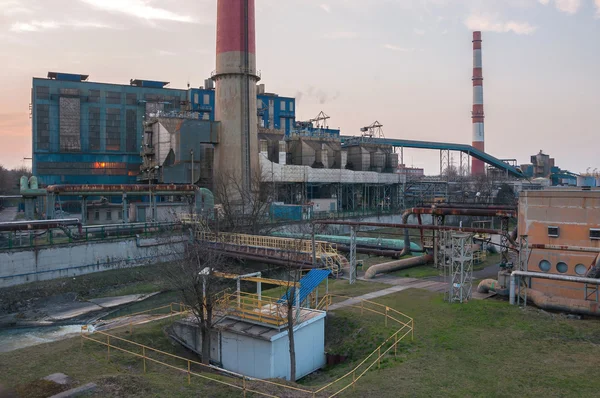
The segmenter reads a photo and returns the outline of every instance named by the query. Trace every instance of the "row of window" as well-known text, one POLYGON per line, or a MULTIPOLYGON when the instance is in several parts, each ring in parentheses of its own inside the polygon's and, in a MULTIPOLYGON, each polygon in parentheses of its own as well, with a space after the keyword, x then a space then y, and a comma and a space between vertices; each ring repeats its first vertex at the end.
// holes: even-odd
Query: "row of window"
MULTIPOLYGON (((557 238, 560 234, 559 235, 560 230, 558 226, 549 226, 548 225, 547 230, 548 237, 557 238)), ((598 228, 590 228, 589 231, 589 238, 592 240, 600 240, 600 229, 598 228)))
MULTIPOLYGON (((547 260, 541 260, 538 265, 539 269, 543 272, 548 273, 552 268, 552 264, 547 260)), ((556 271, 562 274, 569 272, 569 267, 567 263, 561 261, 556 264, 556 271)), ((587 267, 583 264, 577 264, 574 269, 575 273, 580 276, 584 276, 587 272, 587 267)))
MULTIPOLYGON (((287 111, 285 110, 292 112, 294 111, 294 103, 293 101, 289 101, 281 100, 280 103, 280 111, 287 111), (286 106, 287 104, 287 108, 286 110, 286 106)), ((257 109, 260 110, 268 108, 268 103, 264 103, 263 100, 259 99, 257 101, 257 109)))
MULTIPOLYGON (((124 93, 116 91, 105 91, 105 102, 108 104, 123 104, 123 98, 126 105, 138 105, 138 94, 134 93, 124 93)), ((148 102, 164 102, 172 108, 179 108, 182 99, 178 96, 173 96, 154 94, 144 94, 143 99, 148 102)), ((35 94, 37 99, 44 100, 50 100, 51 98, 50 90, 48 86, 36 86, 35 94)), ((88 92, 88 102, 95 103, 101 102, 101 95, 103 91, 99 90, 91 89, 88 92)), ((79 96, 81 94, 79 89, 60 89, 60 95, 74 95, 79 96)), ((206 98, 209 95, 205 95, 205 104, 209 104, 206 98)))
MULTIPOLYGON (((107 108, 105 116, 106 130, 106 150, 111 151, 121 151, 121 137, 122 133, 121 124, 121 108, 107 108)), ((50 144, 49 105, 45 104, 38 104, 36 116, 37 128, 37 148, 41 150, 50 150, 50 144)), ((101 119, 100 108, 96 107, 90 107, 88 111, 89 132, 89 147, 91 151, 97 151, 101 149, 100 141, 101 125, 101 119)), ((126 149, 127 152, 135 152, 137 148, 138 125, 137 120, 137 111, 134 109, 127 109, 125 113, 126 149)))

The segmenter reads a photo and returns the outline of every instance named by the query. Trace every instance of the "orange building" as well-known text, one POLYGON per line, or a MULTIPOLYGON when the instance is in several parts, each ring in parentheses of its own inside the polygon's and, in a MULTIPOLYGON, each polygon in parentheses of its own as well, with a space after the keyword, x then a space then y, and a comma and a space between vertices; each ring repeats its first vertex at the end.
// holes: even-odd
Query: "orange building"
MULTIPOLYGON (((554 245, 600 249, 600 189, 591 190, 561 189, 547 189, 540 191, 525 191, 521 193, 519 203, 518 236, 527 235, 529 248, 534 245, 554 245)), ((538 249, 530 248, 526 271, 585 277, 588 270, 596 260, 599 253, 579 251, 538 249)), ((558 281, 532 278, 530 288, 551 295, 579 299, 586 299, 585 286, 580 283, 558 281)), ((596 288, 591 286, 588 290, 589 300, 596 300, 596 293, 591 290, 596 288)))

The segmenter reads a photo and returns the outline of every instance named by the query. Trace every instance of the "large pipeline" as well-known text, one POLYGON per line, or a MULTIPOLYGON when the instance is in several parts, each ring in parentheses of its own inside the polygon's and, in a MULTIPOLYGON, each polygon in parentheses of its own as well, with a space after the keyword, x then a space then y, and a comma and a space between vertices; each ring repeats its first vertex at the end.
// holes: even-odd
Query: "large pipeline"
POLYGON ((433 260, 433 255, 423 255, 399 260, 375 265, 369 267, 365 274, 365 279, 372 279, 378 274, 396 271, 414 267, 421 265, 424 265, 433 260))
POLYGON ((515 304, 516 288, 516 277, 527 277, 532 278, 554 280, 589 284, 596 285, 600 285, 600 279, 566 275, 550 274, 537 272, 523 271, 513 271, 510 276, 510 290, 509 297, 511 305, 515 304))
POLYGON ((517 211, 517 206, 505 205, 497 205, 475 204, 466 203, 462 204, 440 203, 439 204, 435 204, 431 207, 440 208, 452 208, 475 209, 499 210, 512 210, 517 211))
POLYGON ((77 226, 80 232, 82 227, 80 220, 76 218, 71 218, 67 219, 43 220, 14 221, 0 223, 0 231, 10 231, 33 230, 38 230, 56 228, 64 227, 69 226, 77 226))
POLYGON ((81 185, 69 184, 63 185, 51 185, 46 188, 47 192, 57 194, 80 193, 96 193, 98 194, 107 192, 116 193, 123 193, 146 192, 150 191, 155 192, 167 192, 171 191, 186 192, 193 192, 198 188, 194 185, 190 184, 114 184, 85 184, 81 185))
POLYGON ((547 310, 596 316, 600 315, 600 306, 598 302, 586 300, 567 298, 559 296, 550 296, 540 291, 529 288, 526 288, 521 291, 521 296, 524 298, 531 299, 536 306, 542 309, 547 310))

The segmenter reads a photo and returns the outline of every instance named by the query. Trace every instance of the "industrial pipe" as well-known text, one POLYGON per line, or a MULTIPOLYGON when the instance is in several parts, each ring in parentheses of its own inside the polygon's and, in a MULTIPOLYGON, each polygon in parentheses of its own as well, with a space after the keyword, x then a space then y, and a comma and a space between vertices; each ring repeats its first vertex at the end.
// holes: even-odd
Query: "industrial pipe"
POLYGON ((483 293, 486 294, 490 292, 488 291, 494 291, 494 293, 499 286, 499 285, 498 281, 493 279, 483 279, 478 285, 477 290, 479 293, 483 293))
MULTIPOLYGON (((356 251, 357 253, 364 254, 373 255, 383 257, 388 257, 396 259, 400 258, 401 251, 380 249, 376 249, 363 246, 358 246, 357 244, 356 251)), ((350 247, 346 245, 341 244, 337 244, 337 249, 339 252, 350 253, 350 247)))
POLYGON ((526 271, 513 271, 510 276, 510 289, 509 296, 510 304, 515 305, 516 280, 515 276, 520 276, 533 278, 554 280, 597 285, 600 285, 600 279, 591 278, 574 276, 542 273, 526 271))
POLYGON ((439 203, 431 206, 437 208, 460 208, 475 209, 498 210, 512 210, 517 211, 517 206, 505 205, 491 205, 481 204, 463 203, 459 204, 447 203, 439 203))
POLYGON ((581 252, 600 253, 600 248, 590 247, 573 246, 563 245, 538 244, 537 244, 531 244, 528 246, 532 249, 540 249, 551 250, 568 251, 581 252))
POLYGON ((589 315, 596 316, 600 315, 600 307, 596 301, 592 301, 579 299, 567 298, 559 296, 551 296, 537 290, 526 288, 523 294, 532 301, 538 307, 545 310, 560 311, 560 312, 575 313, 583 315, 589 315))
POLYGON ((418 229, 438 231, 456 231, 472 233, 491 234, 502 235, 503 231, 495 229, 466 227, 439 225, 422 225, 402 223, 401 224, 391 223, 368 222, 324 220, 322 221, 314 221, 313 224, 332 225, 365 226, 388 228, 411 229, 418 229))
POLYGON ((61 194, 76 193, 80 194, 84 193, 89 194, 114 193, 148 192, 150 190, 153 192, 168 192, 172 191, 187 192, 193 192, 198 188, 194 185, 190 184, 154 184, 150 185, 144 184, 85 184, 81 185, 69 184, 63 185, 51 185, 46 188, 48 193, 61 194))
POLYGON ((390 262, 374 265, 368 268, 365 274, 365 279, 372 279, 378 274, 396 271, 414 267, 420 265, 424 265, 433 260, 433 255, 424 255, 423 256, 413 257, 390 262))
POLYGON ((17 221, 7 222, 0 223, 0 231, 9 231, 30 230, 34 230, 56 228, 68 226, 77 226, 80 231, 82 226, 80 220, 76 218, 72 218, 68 219, 42 220, 17 221))
POLYGON ((472 216, 503 217, 511 217, 513 218, 517 216, 517 210, 476 208, 439 208, 433 207, 431 208, 413 208, 409 209, 403 213, 403 220, 404 218, 404 214, 426 214, 446 216, 454 215, 467 216, 472 216))

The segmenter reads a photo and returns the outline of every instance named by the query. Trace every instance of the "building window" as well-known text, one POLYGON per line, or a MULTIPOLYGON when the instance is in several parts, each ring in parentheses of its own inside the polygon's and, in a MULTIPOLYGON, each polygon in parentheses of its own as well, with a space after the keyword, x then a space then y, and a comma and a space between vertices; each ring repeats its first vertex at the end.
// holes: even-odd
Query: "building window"
POLYGON ((590 235, 590 239, 595 240, 600 240, 600 229, 591 228, 589 233, 590 235))
POLYGON ((548 229, 548 237, 559 237, 559 227, 555 226, 548 226, 547 231, 548 229))
POLYGON ((89 149, 92 151, 98 151, 101 149, 100 130, 100 108, 96 107, 89 107, 89 143, 89 149))
POLYGON ((121 113, 120 109, 116 108, 106 108, 106 150, 111 151, 119 151, 121 148, 120 144, 121 140, 121 113))
POLYGON ((45 86, 36 86, 36 98, 38 99, 45 100, 49 100, 50 98, 50 92, 49 87, 45 86))
POLYGON ((100 90, 89 90, 89 95, 88 102, 93 103, 99 103, 100 101, 100 90))
POLYGON ((36 107, 37 138, 37 149, 44 150, 50 150, 50 142, 49 119, 49 105, 45 104, 37 104, 36 107))
POLYGON ((136 152, 137 148, 137 135, 138 131, 137 126, 138 126, 137 121, 137 111, 134 109, 126 109, 126 152, 136 152))
POLYGON ((575 267, 575 273, 580 276, 582 276, 586 275, 587 271, 587 267, 583 264, 577 264, 575 267))
POLYGON ((286 130, 286 119, 284 118, 280 118, 280 129, 282 130, 286 130))
POLYGON ((282 100, 280 103, 280 109, 281 111, 285 111, 286 109, 286 105, 285 101, 282 100))
POLYGON ((106 213, 106 219, 107 221, 112 220, 112 214, 111 210, 108 210, 106 213))
POLYGON ((564 262, 558 262, 556 266, 558 272, 561 273, 566 273, 568 270, 568 265, 564 262))
POLYGON ((289 105, 289 107, 290 111, 292 111, 293 113, 294 109, 294 103, 292 100, 289 105))
POLYGON ((127 93, 126 96, 126 105, 137 105, 137 95, 134 93, 127 93))
POLYGON ((94 215, 94 219, 97 221, 99 221, 100 217, 100 215, 99 211, 95 211, 94 215))
POLYGON ((210 98, 209 94, 204 94, 203 99, 204 106, 205 105, 209 105, 210 103, 210 98))
POLYGON ((121 93, 119 92, 113 92, 109 91, 106 95, 106 103, 109 104, 121 104, 122 98, 121 93))
POLYGON ((539 268, 542 272, 546 272, 550 271, 551 267, 551 263, 549 261, 545 260, 541 260, 539 264, 539 268))
POLYGON ((199 102, 199 95, 200 94, 196 93, 194 95, 194 101, 192 101, 196 104, 200 103, 199 102))

